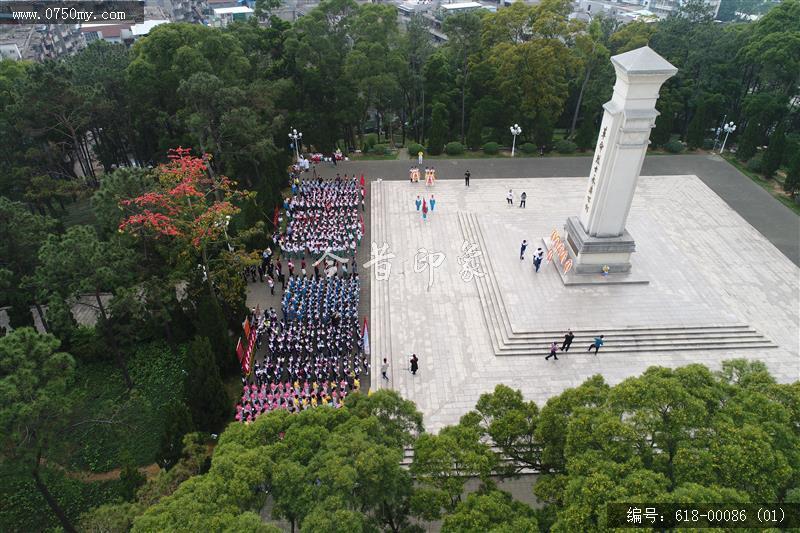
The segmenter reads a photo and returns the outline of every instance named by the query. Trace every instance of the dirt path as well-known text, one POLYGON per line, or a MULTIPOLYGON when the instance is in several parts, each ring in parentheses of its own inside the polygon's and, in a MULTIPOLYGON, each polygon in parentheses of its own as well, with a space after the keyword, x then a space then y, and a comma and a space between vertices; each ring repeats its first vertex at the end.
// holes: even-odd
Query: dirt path
MULTIPOLYGON (((104 472, 95 473, 84 471, 71 471, 60 465, 56 464, 48 464, 48 466, 57 468, 63 472, 68 477, 86 482, 110 481, 120 479, 121 468, 117 468, 104 472)), ((157 475, 160 471, 160 467, 155 463, 138 468, 139 472, 145 475, 148 480, 157 475)), ((41 463, 46 464, 44 458, 41 463)))

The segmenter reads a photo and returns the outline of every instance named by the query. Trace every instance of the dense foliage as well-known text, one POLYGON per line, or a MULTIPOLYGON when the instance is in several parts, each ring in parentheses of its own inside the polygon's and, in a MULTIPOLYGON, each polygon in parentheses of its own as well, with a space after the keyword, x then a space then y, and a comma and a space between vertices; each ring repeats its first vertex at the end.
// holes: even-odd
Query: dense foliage
POLYGON ((294 416, 279 410, 248 424, 233 424, 221 435, 208 471, 165 493, 154 506, 147 503, 148 485, 140 491, 135 505, 106 506, 101 515, 92 512, 85 520, 126 519, 136 532, 174 528, 200 530, 245 527, 272 532, 271 526, 256 517, 265 510, 303 531, 418 531, 414 521, 442 520, 442 531, 603 531, 606 523, 606 503, 646 500, 659 501, 792 502, 800 498, 800 383, 776 384, 761 363, 736 360, 723 363, 722 370, 714 374, 700 364, 674 369, 654 367, 611 388, 599 375, 552 398, 540 408, 503 384, 481 396, 475 408, 458 423, 433 435, 422 432, 421 417, 412 404, 386 389, 367 396, 353 395, 342 410, 318 408, 294 416), (543 508, 535 510, 497 488, 500 481, 517 477, 524 471, 539 472, 538 480, 526 477, 543 508), (400 465, 407 445, 415 448, 410 473, 400 465), (479 481, 477 491, 464 489, 470 477, 479 481))

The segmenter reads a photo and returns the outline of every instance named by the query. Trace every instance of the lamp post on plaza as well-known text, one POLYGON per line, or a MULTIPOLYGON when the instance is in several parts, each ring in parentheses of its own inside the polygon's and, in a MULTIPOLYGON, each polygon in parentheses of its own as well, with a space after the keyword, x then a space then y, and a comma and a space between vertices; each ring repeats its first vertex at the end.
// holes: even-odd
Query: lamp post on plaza
POLYGON ((289 134, 289 138, 293 141, 296 153, 296 157, 299 162, 299 143, 302 142, 302 133, 293 128, 289 134))
POLYGON ((736 125, 732 121, 726 124, 723 124, 722 130, 725 131, 726 135, 719 153, 722 154, 728 139, 729 134, 736 130, 736 125))
MULTIPOLYGON (((719 138, 722 131, 723 131, 721 126, 715 128, 714 129, 713 127, 711 131, 715 133, 715 136, 714 145, 712 149, 712 153, 716 150, 718 145, 719 145, 719 138)), ((726 114, 723 118, 722 124, 724 125, 726 121, 727 117, 727 115, 726 114)))
POLYGON ((516 138, 521 132, 522 131, 518 124, 514 124, 514 125, 510 127, 510 133, 511 131, 513 137, 512 144, 512 148, 511 157, 514 157, 515 151, 515 144, 516 138))

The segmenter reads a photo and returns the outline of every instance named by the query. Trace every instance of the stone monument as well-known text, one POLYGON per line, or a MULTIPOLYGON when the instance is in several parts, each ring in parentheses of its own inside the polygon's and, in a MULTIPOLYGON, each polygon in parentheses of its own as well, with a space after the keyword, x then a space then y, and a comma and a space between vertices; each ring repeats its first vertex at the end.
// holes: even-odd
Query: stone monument
POLYGON ((579 216, 569 217, 565 227, 568 252, 572 260, 574 274, 627 273, 631 268, 630 256, 635 250, 634 239, 625 228, 637 182, 649 142, 650 131, 658 114, 655 107, 661 85, 677 72, 677 68, 646 46, 610 58, 617 75, 611 100, 604 104, 604 114, 596 147, 590 169, 589 181, 579 216))

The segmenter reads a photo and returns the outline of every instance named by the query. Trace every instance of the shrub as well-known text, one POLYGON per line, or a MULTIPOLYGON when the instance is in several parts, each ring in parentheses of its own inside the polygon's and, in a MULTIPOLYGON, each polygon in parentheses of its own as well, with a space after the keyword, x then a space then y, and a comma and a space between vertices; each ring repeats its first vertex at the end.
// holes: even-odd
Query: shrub
POLYGON ((714 146, 714 139, 704 139, 702 144, 702 148, 705 150, 712 150, 714 146))
POLYGON ((423 146, 417 143, 411 143, 407 148, 409 156, 413 158, 417 157, 417 156, 420 151, 425 152, 425 150, 423 146))
POLYGON ((665 150, 671 153, 676 154, 681 153, 684 149, 683 143, 678 140, 671 140, 664 145, 665 150))
POLYGON ((575 152, 578 146, 574 142, 562 139, 556 142, 554 146, 556 151, 562 154, 570 154, 575 152))
POLYGON ((375 144, 372 149, 371 152, 377 155, 388 155, 392 152, 388 144, 375 144))
POLYGON ((459 142, 451 142, 446 144, 445 150, 448 155, 459 155, 464 153, 464 146, 459 142))
POLYGON ((484 144, 482 148, 485 153, 488 154, 493 155, 499 153, 499 144, 496 142, 491 141, 493 142, 488 142, 484 144))
POLYGON ((370 133, 363 136, 362 145, 362 151, 366 152, 370 151, 376 145, 378 141, 378 135, 375 133, 370 133))
POLYGON ((519 146, 519 150, 524 153, 527 154, 532 154, 536 152, 536 145, 532 143, 528 142, 519 146))
POLYGON ((763 158, 762 154, 757 154, 749 159, 746 164, 748 169, 754 172, 761 172, 763 165, 763 158))

